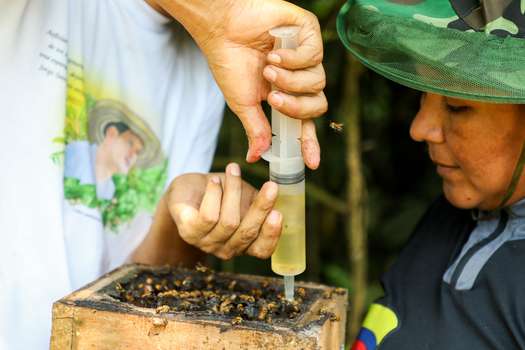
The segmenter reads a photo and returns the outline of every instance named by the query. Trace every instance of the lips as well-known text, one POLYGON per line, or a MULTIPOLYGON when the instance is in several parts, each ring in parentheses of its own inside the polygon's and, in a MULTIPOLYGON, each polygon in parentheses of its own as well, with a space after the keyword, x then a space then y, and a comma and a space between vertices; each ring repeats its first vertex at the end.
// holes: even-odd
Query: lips
POLYGON ((448 164, 433 160, 431 161, 438 166, 446 168, 456 169, 460 167, 453 165, 448 165, 448 164))
POLYGON ((431 160, 436 166, 436 170, 437 174, 441 176, 444 180, 449 181, 456 179, 461 175, 460 168, 458 165, 455 165, 455 162, 446 156, 448 152, 441 152, 440 150, 433 148, 429 145, 428 149, 428 153, 431 160))
POLYGON ((429 147, 428 149, 428 153, 431 160, 435 165, 445 168, 448 168, 455 169, 460 167, 456 165, 454 165, 454 162, 449 160, 444 160, 449 157, 446 157, 438 156, 437 152, 429 147))
POLYGON ((439 175, 443 177, 448 178, 454 174, 456 174, 459 169, 459 167, 457 166, 451 165, 444 162, 436 161, 432 159, 433 163, 436 164, 436 170, 439 175))

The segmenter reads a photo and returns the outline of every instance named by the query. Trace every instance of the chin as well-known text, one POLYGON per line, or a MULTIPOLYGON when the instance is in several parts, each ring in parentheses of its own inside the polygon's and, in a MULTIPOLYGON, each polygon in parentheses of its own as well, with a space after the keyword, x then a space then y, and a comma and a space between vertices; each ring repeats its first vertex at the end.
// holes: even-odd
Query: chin
POLYGON ((445 182, 443 185, 443 191, 446 198, 453 206, 462 209, 468 209, 479 208, 481 202, 478 195, 473 191, 469 189, 463 188, 460 186, 455 186, 447 185, 445 182))

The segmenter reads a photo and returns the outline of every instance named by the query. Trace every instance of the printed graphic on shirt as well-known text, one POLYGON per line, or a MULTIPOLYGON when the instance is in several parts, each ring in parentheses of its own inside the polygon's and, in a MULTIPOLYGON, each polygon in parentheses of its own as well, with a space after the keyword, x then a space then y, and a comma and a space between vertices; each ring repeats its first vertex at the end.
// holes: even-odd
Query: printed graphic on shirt
POLYGON ((398 324, 398 320, 396 314, 390 309, 380 304, 375 303, 371 305, 357 338, 352 347, 352 350, 374 350, 380 345, 384 338, 384 337, 397 328, 398 324))
MULTIPOLYGON (((63 159, 64 165, 64 197, 72 205, 97 210, 104 226, 114 232, 118 232, 119 226, 129 222, 141 211, 152 213, 161 195, 166 178, 167 161, 162 151, 158 138, 143 119, 122 102, 109 98, 98 98, 97 93, 86 87, 82 65, 70 59, 68 66, 68 85, 65 128, 63 137, 57 138, 53 141, 62 143, 65 147, 62 154, 55 154, 51 157, 56 161, 63 159)), ((80 211, 92 216, 89 211, 80 211)))

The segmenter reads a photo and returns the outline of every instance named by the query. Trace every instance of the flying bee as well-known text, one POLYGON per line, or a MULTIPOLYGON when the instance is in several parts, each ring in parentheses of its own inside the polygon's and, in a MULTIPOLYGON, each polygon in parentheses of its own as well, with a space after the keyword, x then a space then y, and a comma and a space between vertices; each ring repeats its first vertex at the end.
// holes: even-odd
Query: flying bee
POLYGON ((329 122, 329 127, 333 130, 338 133, 342 133, 343 131, 344 126, 343 123, 339 123, 333 120, 329 122))

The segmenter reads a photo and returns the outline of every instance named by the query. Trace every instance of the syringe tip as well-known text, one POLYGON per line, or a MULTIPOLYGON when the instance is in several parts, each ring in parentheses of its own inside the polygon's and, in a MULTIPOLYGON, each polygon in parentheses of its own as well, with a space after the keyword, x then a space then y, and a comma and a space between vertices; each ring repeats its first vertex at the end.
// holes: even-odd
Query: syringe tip
POLYGON ((289 301, 293 301, 294 299, 294 277, 293 275, 291 276, 284 276, 284 285, 285 295, 285 299, 289 301))

